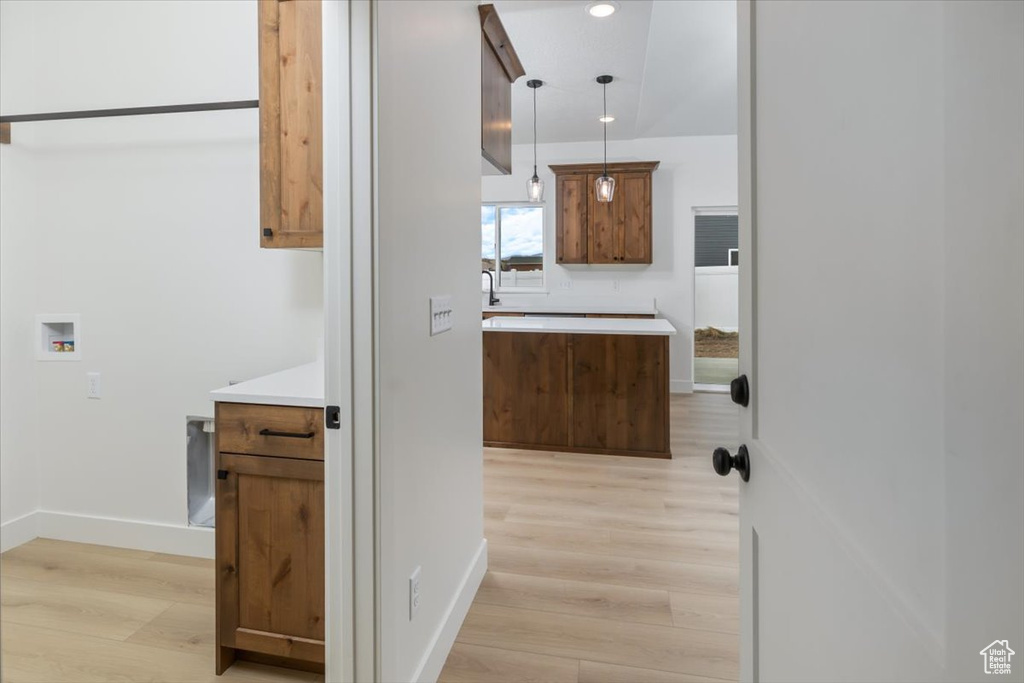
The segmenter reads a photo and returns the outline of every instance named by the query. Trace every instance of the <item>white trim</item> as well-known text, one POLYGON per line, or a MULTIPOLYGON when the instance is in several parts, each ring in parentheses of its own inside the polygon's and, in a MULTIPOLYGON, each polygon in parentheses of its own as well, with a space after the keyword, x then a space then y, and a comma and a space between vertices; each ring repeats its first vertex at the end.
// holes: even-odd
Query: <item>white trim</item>
POLYGON ((457 592, 445 613, 443 621, 435 632, 426 652, 415 670, 412 680, 419 682, 434 682, 438 679, 459 631, 463 623, 487 569, 488 564, 487 549, 487 540, 483 539, 460 584, 457 592))
POLYGON ((214 530, 210 528, 123 519, 43 510, 33 512, 36 537, 90 544, 213 559, 215 549, 214 530))
POLYGON ((322 7, 323 91, 323 209, 324 213, 323 284, 324 363, 322 367, 325 405, 338 405, 341 411, 341 429, 325 431, 324 472, 325 519, 325 681, 355 681, 354 654, 355 650, 352 510, 351 361, 351 213, 351 111, 349 90, 351 81, 349 5, 326 1, 322 7))
POLYGON ((675 394, 686 394, 693 393, 695 386, 693 382, 689 380, 670 380, 670 393, 675 394))
POLYGON ((719 215, 724 216, 738 216, 738 206, 695 206, 691 208, 694 216, 708 215, 711 216, 719 215))
POLYGON ((33 511, 4 523, 0 527, 0 552, 4 552, 28 542, 38 537, 38 522, 37 513, 33 511))
POLYGON ((376 3, 372 0, 352 0, 348 3, 350 34, 350 70, 351 162, 350 175, 351 197, 351 358, 352 380, 350 407, 352 446, 351 528, 353 548, 354 676, 355 681, 375 681, 380 679, 382 666, 380 646, 382 641, 380 610, 380 516, 379 435, 377 421, 380 400, 375 388, 379 386, 379 322, 377 318, 378 264, 378 164, 377 153, 378 23, 376 3))
MULTIPOLYGON (((738 210, 738 245, 745 253, 745 263, 739 274, 739 322, 741 343, 739 353, 739 371, 751 378, 750 409, 739 411, 740 440, 748 443, 757 437, 757 365, 754 344, 756 338, 755 272, 756 268, 755 223, 756 189, 756 94, 755 8, 752 0, 737 0, 738 147, 738 210)), ((739 566, 740 622, 739 636, 740 664, 739 680, 757 682, 760 678, 760 634, 759 613, 758 564, 760 557, 755 541, 759 536, 750 524, 748 509, 740 492, 740 543, 739 566)))

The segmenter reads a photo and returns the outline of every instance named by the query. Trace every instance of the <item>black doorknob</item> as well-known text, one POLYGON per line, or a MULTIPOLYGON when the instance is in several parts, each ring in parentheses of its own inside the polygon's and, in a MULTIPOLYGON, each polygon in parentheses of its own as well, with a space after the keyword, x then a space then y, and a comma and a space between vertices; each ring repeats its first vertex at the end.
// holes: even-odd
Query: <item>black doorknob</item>
POLYGON ((731 381, 730 388, 731 397, 733 402, 747 408, 749 404, 749 383, 746 375, 744 374, 731 381))
POLYGON ((716 472, 722 476, 727 476, 733 468, 737 470, 744 482, 749 481, 750 473, 750 461, 748 451, 745 445, 741 445, 738 450, 736 455, 732 456, 727 449, 720 447, 715 449, 713 456, 713 465, 716 472))

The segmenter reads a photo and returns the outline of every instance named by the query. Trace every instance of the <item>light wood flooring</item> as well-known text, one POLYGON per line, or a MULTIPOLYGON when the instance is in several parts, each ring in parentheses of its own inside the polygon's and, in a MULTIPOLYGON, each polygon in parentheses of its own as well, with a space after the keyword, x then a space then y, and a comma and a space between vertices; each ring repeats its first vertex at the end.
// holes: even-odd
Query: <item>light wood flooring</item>
MULTIPOLYGON (((488 683, 532 681, 540 683, 659 683, 737 679, 737 477, 720 478, 711 470, 710 455, 716 445, 736 446, 737 411, 726 395, 696 394, 672 397, 673 461, 488 449, 485 454, 485 519, 490 568, 441 676, 442 682, 488 683)), ((219 679, 213 674, 214 590, 212 561, 39 539, 0 555, 0 678, 4 683, 252 681, 323 681, 320 676, 239 662, 219 679)))
POLYGON ((665 683, 738 679, 738 476, 718 477, 711 467, 711 454, 716 446, 737 447, 738 409, 725 394, 674 395, 671 400, 673 460, 545 453, 485 448, 485 532, 489 545, 489 568, 439 680, 445 683, 665 683))
POLYGON ((321 682, 323 676, 240 662, 219 678, 214 673, 214 564, 209 560, 40 539, 35 540, 0 555, 0 679, 5 683, 123 683, 153 682, 180 683, 203 682, 321 682))

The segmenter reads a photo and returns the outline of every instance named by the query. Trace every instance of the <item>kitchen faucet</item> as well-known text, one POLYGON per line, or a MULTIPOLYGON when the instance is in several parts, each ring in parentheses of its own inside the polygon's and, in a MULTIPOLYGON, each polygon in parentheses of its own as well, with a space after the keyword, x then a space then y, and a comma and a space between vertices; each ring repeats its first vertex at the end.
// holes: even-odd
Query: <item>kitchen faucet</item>
POLYGON ((494 306, 500 303, 500 299, 497 298, 494 293, 494 280, 493 273, 488 270, 482 270, 482 273, 488 275, 490 281, 489 300, 489 306, 494 306))

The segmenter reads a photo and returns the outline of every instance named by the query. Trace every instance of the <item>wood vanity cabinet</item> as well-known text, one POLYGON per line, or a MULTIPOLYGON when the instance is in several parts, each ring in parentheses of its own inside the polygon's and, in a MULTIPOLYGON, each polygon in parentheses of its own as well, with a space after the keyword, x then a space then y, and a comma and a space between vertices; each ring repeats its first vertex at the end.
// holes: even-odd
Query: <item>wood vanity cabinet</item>
POLYGON ((512 83, 526 73, 493 5, 479 5, 482 34, 481 39, 481 105, 481 145, 484 173, 490 175, 507 175, 511 173, 512 163, 512 83))
POLYGON ((216 406, 216 672, 221 675, 237 658, 312 671, 324 671, 324 582, 324 445, 322 409, 218 402, 216 406))
POLYGON ((259 0, 260 246, 268 248, 320 248, 323 244, 322 43, 322 0, 259 0))
POLYGON ((561 264, 652 264, 652 209, 651 188, 652 174, 661 162, 627 162, 608 165, 608 174, 617 181, 613 201, 606 203, 597 201, 595 185, 603 170, 603 164, 550 165, 556 177, 556 261, 561 264))

